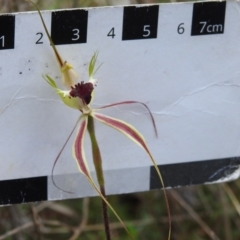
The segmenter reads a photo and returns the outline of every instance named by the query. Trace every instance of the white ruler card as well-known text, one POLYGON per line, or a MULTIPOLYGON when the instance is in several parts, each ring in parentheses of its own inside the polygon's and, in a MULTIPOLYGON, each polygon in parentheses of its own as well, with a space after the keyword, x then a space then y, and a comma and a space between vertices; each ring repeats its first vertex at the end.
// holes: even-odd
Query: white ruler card
MULTIPOLYGON (((145 136, 147 143, 161 170, 166 186, 171 187, 227 181, 238 178, 240 159, 240 6, 238 2, 215 2, 184 3, 62 10, 58 11, 43 11, 43 17, 54 41, 62 57, 73 65, 79 76, 79 81, 87 81, 88 64, 94 52, 99 51, 98 64, 104 63, 95 75, 98 80, 93 107, 129 100, 134 100, 146 103, 153 113, 157 126, 159 137, 155 137, 149 116, 143 107, 136 105, 126 105, 104 110, 105 114, 131 123, 145 136)), ((71 149, 74 136, 64 150, 54 170, 54 178, 58 187, 75 193, 69 194, 61 191, 54 186, 51 179, 51 171, 56 157, 78 118, 80 113, 65 106, 41 75, 49 74, 61 87, 61 73, 37 12, 6 14, 0 16, 0 156, 1 163, 0 174, 0 205, 25 202, 83 197, 97 195, 79 171, 71 155, 71 149)), ((144 151, 119 133, 103 125, 96 124, 96 133, 102 153, 107 195, 150 190, 161 187, 151 163, 144 151)), ((85 150, 91 171, 94 175, 89 138, 86 133, 85 150)))

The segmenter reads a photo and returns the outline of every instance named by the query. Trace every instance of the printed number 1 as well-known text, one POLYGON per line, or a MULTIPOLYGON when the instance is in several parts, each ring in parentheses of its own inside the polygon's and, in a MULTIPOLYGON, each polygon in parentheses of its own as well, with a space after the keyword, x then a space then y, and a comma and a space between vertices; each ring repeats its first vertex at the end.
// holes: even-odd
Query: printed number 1
POLYGON ((5 45, 5 40, 4 42, 5 37, 3 35, 1 38, 0 36, 0 40, 2 40, 2 47, 6 46, 5 45))

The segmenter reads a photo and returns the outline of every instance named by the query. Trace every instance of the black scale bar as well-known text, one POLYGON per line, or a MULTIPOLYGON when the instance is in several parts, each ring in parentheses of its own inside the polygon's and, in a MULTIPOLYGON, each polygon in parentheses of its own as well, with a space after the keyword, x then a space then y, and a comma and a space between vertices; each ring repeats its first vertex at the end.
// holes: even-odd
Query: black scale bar
POLYGON ((219 34, 223 34, 224 32, 225 13, 226 7, 226 2, 202 2, 200 3, 194 3, 193 8, 192 26, 191 33, 192 36, 200 35, 219 34))
MULTIPOLYGON (((219 159, 213 160, 209 160, 192 162, 175 164, 165 165, 158 166, 161 172, 164 182, 165 187, 173 187, 194 185, 199 184, 203 184, 208 182, 212 182, 228 177, 236 171, 240 166, 240 157, 233 157, 231 158, 219 159)), ((162 188, 159 178, 153 165, 150 169, 150 190, 162 188)))
POLYGON ((14 49, 15 33, 15 16, 13 15, 4 15, 0 16, 0 50, 10 49, 14 49))
POLYGON ((4 205, 22 203, 41 201, 48 200, 47 191, 48 187, 47 186, 47 175, 42 177, 26 178, 20 179, 8 180, 0 181, 0 205, 4 205))
POLYGON ((87 41, 87 35, 88 15, 88 11, 84 10, 63 10, 65 11, 60 11, 52 12, 52 15, 51 36, 55 45, 86 43, 87 41))
POLYGON ((151 6, 147 7, 124 7, 123 22, 122 40, 131 40, 148 39, 157 38, 158 19, 159 7, 160 6, 151 6))
MULTIPOLYGON (((56 45, 87 43, 88 11, 86 10, 76 9, 78 10, 70 10, 56 11, 52 12, 51 30, 51 34, 53 41, 56 45)), ((124 7, 123 15, 122 34, 122 40, 124 41, 128 40, 151 39, 158 38, 157 34, 159 14, 159 5, 154 5, 152 6, 137 6, 139 7, 132 6, 124 7)), ((194 3, 193 8, 191 36, 215 34, 223 34, 224 32, 225 13, 226 7, 226 2, 203 2, 199 3, 194 3)), ((0 18, 0 50, 9 49, 14 49, 14 41, 18 41, 15 38, 15 15, 2 15, 0 18)), ((106 36, 106 32, 102 34, 106 36)))
MULTIPOLYGON (((172 187, 187 186, 199 184, 210 183, 231 176, 235 171, 239 169, 240 165, 240 157, 231 157, 233 158, 228 158, 212 160, 208 160, 184 163, 163 165, 158 166, 161 172, 164 181, 165 187, 172 187)), ((48 200, 48 195, 47 176, 40 177, 19 179, 0 181, 0 205, 4 205, 22 203, 41 201, 48 200)), ((152 165, 150 168, 150 190, 162 188, 159 178, 154 167, 152 165)))

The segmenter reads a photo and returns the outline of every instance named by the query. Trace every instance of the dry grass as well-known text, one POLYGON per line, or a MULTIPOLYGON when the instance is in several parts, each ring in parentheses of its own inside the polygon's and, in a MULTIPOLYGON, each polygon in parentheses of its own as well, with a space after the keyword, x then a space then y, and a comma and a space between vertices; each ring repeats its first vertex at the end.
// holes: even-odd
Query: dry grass
MULTIPOLYGON (((104 228, 101 217, 100 198, 90 198, 52 202, 44 202, 40 203, 15 205, 1 208, 0 213, 0 240, 7 239, 69 239, 73 240, 82 239, 104 239, 104 228)), ((225 183, 217 185, 195 186, 169 190, 168 191, 169 200, 171 205, 173 230, 172 235, 172 240, 183 239, 205 240, 208 239, 217 240, 221 239, 228 240, 236 240, 240 238, 240 225, 239 210, 240 206, 238 201, 239 195, 239 181, 229 183, 225 183)), ((136 239, 166 239, 168 229, 166 208, 164 202, 162 191, 151 191, 151 192, 114 196, 110 196, 109 200, 120 214, 136 239)), ((116 221, 115 216, 110 216, 111 230, 115 239, 121 240, 126 239, 126 235, 120 223, 116 221)))

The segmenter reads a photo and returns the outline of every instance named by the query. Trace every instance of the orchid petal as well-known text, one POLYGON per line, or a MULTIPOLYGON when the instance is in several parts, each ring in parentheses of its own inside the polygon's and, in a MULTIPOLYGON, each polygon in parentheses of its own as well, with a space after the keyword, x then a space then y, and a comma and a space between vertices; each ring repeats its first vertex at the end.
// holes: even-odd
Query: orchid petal
MULTIPOLYGON (((121 120, 117 119, 101 114, 93 112, 91 112, 91 116, 93 117, 97 120, 119 131, 145 150, 149 156, 156 170, 163 188, 166 204, 167 205, 169 220, 170 218, 171 220, 169 203, 168 202, 163 179, 159 169, 153 157, 146 144, 145 140, 141 134, 131 125, 121 120)), ((169 223, 169 236, 170 238, 171 226, 170 221, 169 223)))
POLYGON ((101 63, 99 67, 98 65, 98 67, 95 71, 95 66, 97 59, 98 55, 98 51, 96 51, 92 57, 89 63, 89 69, 88 67, 89 75, 89 82, 91 82, 95 85, 97 81, 98 80, 94 79, 93 78, 94 75, 101 66, 102 65, 101 63))
POLYGON ((146 145, 145 140, 141 134, 131 125, 121 120, 114 118, 101 114, 93 112, 91 114, 92 118, 93 117, 97 120, 119 131, 125 135, 134 142, 141 147, 146 150, 153 162, 155 162, 151 154, 146 145))
POLYGON ((45 77, 44 75, 44 79, 48 82, 50 86, 54 88, 56 92, 59 96, 63 102, 63 103, 72 108, 79 110, 83 108, 84 108, 84 106, 83 101, 79 98, 74 98, 69 95, 69 91, 64 91, 58 88, 55 82, 50 76, 46 75, 45 77))
POLYGON ((150 110, 146 104, 142 102, 137 101, 133 101, 129 100, 131 101, 124 101, 111 104, 106 105, 95 109, 95 110, 102 109, 115 106, 119 105, 130 104, 140 104, 144 106, 147 110, 151 118, 151 119, 154 129, 156 137, 158 137, 157 129, 156 126, 154 118, 150 110))
POLYGON ((88 117, 87 115, 82 115, 81 120, 78 131, 77 130, 77 135, 74 141, 72 152, 73 156, 76 161, 80 172, 84 174, 87 177, 91 179, 89 170, 86 159, 84 149, 84 136, 87 129, 88 117))
POLYGON ((119 220, 131 239, 132 239, 131 235, 129 231, 119 216, 111 205, 103 195, 99 189, 94 182, 90 174, 85 155, 84 148, 84 137, 87 129, 88 121, 88 116, 86 115, 82 115, 80 120, 80 124, 75 141, 74 142, 72 150, 73 152, 73 156, 77 163, 80 172, 84 174, 92 186, 98 193, 99 195, 112 211, 114 214, 118 219, 119 220))
POLYGON ((98 52, 95 52, 91 59, 89 63, 89 69, 88 67, 89 75, 90 80, 91 79, 94 73, 94 71, 95 65, 97 60, 98 52))
MULTIPOLYGON (((95 65, 97 60, 98 52, 95 52, 91 59, 89 63, 89 69, 88 67, 89 75, 89 82, 90 82, 94 85, 92 86, 96 86, 97 80, 92 78, 94 77, 93 76, 97 70, 98 70, 101 65, 97 68, 98 69, 94 71, 95 65)), ((92 101, 93 102, 94 97, 95 95, 95 91, 93 90, 91 95, 91 102, 89 103, 90 105, 92 101)))

